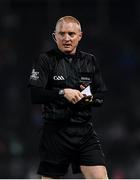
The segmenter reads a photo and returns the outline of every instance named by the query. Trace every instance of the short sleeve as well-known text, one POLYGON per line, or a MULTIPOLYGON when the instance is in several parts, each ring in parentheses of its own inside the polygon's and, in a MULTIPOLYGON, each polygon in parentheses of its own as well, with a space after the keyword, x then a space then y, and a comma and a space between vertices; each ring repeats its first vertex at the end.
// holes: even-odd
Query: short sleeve
POLYGON ((41 53, 43 54, 40 54, 39 58, 36 64, 33 65, 32 70, 29 81, 29 86, 33 86, 46 88, 44 87, 46 86, 48 82, 49 68, 48 59, 46 54, 45 53, 41 53))

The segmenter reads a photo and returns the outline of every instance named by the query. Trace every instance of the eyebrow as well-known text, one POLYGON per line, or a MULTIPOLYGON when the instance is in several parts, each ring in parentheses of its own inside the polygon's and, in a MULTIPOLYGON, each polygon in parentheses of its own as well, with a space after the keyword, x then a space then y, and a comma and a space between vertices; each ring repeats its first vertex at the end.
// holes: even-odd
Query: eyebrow
POLYGON ((73 34, 77 33, 73 31, 64 32, 66 31, 58 31, 58 33, 75 33, 73 34))

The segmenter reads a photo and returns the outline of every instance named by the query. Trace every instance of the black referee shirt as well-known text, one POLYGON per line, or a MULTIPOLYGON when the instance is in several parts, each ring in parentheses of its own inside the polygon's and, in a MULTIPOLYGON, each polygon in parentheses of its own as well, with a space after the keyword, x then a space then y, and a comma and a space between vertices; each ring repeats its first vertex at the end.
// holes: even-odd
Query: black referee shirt
POLYGON ((58 93, 60 89, 69 88, 80 90, 80 85, 83 84, 90 85, 92 94, 93 94, 94 100, 99 99, 98 94, 107 90, 101 76, 101 72, 94 55, 86 53, 81 51, 77 51, 75 55, 67 55, 63 53, 57 49, 53 49, 49 51, 41 54, 37 64, 33 66, 32 73, 30 77, 30 81, 31 93, 32 101, 36 103, 44 104, 43 109, 43 117, 47 122, 54 123, 59 123, 63 122, 72 123, 82 123, 89 122, 92 116, 91 113, 91 108, 94 104, 86 103, 82 103, 78 102, 77 104, 72 104, 65 98, 58 93))

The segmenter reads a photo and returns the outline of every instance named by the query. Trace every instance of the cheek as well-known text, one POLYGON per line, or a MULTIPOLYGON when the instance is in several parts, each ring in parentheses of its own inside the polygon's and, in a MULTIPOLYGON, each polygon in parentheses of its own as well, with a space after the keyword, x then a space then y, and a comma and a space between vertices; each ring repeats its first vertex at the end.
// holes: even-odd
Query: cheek
POLYGON ((76 38, 76 40, 75 38, 73 42, 76 46, 79 42, 79 39, 76 38))
POLYGON ((57 45, 61 45, 62 43, 63 42, 59 39, 56 40, 57 45))

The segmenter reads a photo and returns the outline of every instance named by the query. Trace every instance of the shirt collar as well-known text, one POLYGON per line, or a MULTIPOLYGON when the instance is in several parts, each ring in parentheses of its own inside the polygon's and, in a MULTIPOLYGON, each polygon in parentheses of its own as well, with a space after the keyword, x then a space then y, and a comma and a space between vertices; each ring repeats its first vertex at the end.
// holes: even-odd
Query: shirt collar
POLYGON ((68 54, 66 54, 61 51, 57 48, 55 48, 56 53, 60 56, 64 58, 68 58, 66 59, 73 58, 71 59, 76 58, 79 56, 80 50, 79 52, 78 47, 75 54, 74 55, 68 54))

